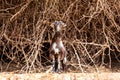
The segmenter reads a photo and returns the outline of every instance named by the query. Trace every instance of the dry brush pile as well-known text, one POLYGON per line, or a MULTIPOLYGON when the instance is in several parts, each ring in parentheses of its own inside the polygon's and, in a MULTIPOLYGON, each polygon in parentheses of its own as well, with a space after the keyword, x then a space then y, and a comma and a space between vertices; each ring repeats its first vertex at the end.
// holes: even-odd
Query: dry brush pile
POLYGON ((112 62, 116 61, 120 62, 120 4, 120 0, 0 0, 0 58, 1 64, 7 63, 9 69, 9 65, 13 63, 16 65, 14 66, 19 66, 21 70, 25 71, 29 71, 39 69, 39 71, 43 70, 47 69, 46 68, 50 63, 48 51, 50 43, 51 40, 54 34, 54 29, 49 25, 56 20, 60 20, 64 21, 67 25, 66 29, 62 31, 63 35, 63 39, 64 45, 65 45, 68 52, 67 59, 68 57, 68 62, 67 64, 73 68, 69 69, 84 71, 84 67, 86 67, 89 65, 93 65, 97 70, 97 65, 101 65, 108 64, 109 68, 110 66, 111 68, 112 62))

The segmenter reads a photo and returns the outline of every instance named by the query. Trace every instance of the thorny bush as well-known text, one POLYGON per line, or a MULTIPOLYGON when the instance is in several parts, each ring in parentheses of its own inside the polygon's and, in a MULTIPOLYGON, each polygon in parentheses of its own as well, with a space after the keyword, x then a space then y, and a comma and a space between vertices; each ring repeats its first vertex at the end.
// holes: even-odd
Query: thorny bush
POLYGON ((9 69, 9 64, 13 63, 20 67, 21 66, 20 70, 27 71, 35 70, 39 67, 39 71, 43 70, 47 69, 46 68, 50 63, 48 50, 50 45, 51 40, 54 34, 54 29, 49 25, 53 22, 57 20, 61 20, 67 24, 67 26, 65 30, 63 30, 63 41, 68 53, 67 57, 69 66, 73 66, 74 67, 70 69, 75 69, 75 70, 79 69, 83 71, 84 71, 84 67, 88 65, 93 65, 97 70, 97 65, 101 65, 108 64, 109 68, 110 66, 111 68, 112 62, 116 61, 120 62, 120 0, 0 0, 0 55, 1 61, 0 59, 1 64, 7 63, 9 69))

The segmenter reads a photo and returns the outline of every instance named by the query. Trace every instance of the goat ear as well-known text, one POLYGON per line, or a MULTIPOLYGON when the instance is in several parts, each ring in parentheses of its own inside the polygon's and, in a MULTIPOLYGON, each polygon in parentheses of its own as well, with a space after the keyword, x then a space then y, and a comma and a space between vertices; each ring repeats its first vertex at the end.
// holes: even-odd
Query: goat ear
POLYGON ((64 27, 68 26, 62 21, 60 21, 63 27, 64 27))
POLYGON ((66 27, 67 26, 64 22, 62 23, 63 27, 66 27))
POLYGON ((54 23, 51 23, 51 25, 50 25, 53 29, 54 27, 54 23))
POLYGON ((66 26, 65 22, 63 26, 66 27, 67 25, 66 26))

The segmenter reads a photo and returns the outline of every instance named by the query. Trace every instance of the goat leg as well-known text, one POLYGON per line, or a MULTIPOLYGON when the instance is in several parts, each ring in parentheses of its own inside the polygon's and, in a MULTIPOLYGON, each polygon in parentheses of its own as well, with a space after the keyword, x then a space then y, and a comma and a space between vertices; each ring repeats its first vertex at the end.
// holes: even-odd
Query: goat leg
POLYGON ((52 66, 52 71, 54 74, 55 70, 55 57, 53 57, 52 66))
POLYGON ((58 55, 58 65, 57 72, 60 73, 60 67, 61 63, 60 59, 60 55, 58 55))
POLYGON ((63 60, 62 61, 62 67, 63 71, 66 71, 66 61, 67 63, 66 53, 65 56, 63 60))
POLYGON ((64 60, 61 60, 62 68, 63 71, 65 71, 65 65, 63 61, 64 60))

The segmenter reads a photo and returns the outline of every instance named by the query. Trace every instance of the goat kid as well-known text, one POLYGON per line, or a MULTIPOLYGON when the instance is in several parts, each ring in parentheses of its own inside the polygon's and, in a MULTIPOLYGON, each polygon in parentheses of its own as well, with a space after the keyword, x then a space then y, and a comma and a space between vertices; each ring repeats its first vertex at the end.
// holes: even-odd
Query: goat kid
POLYGON ((61 69, 60 71, 60 65, 62 65, 63 72, 65 70, 64 66, 65 68, 66 58, 67 52, 63 44, 62 40, 62 36, 61 29, 65 27, 67 25, 61 21, 56 21, 50 25, 52 26, 50 27, 55 27, 55 31, 56 31, 51 43, 49 51, 50 53, 50 58, 52 61, 52 72, 58 71, 56 72, 60 73, 61 69))

